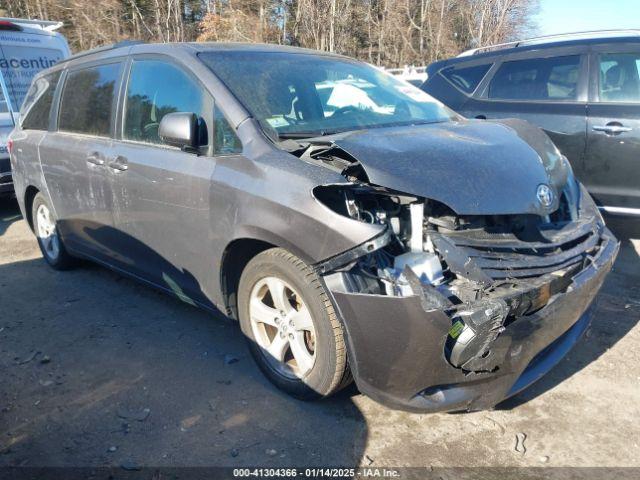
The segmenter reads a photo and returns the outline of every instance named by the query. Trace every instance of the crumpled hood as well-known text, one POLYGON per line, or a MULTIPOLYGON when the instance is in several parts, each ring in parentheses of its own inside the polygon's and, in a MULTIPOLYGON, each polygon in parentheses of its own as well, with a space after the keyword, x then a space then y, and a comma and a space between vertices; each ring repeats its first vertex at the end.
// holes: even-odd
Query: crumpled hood
POLYGON ((336 136, 333 142, 360 162, 372 183, 405 193, 428 198, 444 203, 460 215, 531 214, 545 215, 557 209, 561 192, 571 172, 567 163, 545 133, 523 121, 510 119, 499 121, 474 120, 358 131, 336 136), (554 204, 545 210, 536 196, 540 184, 547 184, 554 192, 554 204))

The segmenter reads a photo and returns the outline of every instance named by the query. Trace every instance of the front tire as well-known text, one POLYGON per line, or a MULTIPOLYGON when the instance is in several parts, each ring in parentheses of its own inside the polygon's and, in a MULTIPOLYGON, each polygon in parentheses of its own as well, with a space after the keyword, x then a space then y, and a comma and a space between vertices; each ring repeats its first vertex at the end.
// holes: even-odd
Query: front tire
POLYGON ((248 263, 241 276, 238 294, 238 308, 241 329, 247 338, 251 353, 263 373, 280 389, 297 398, 308 400, 329 396, 350 383, 351 379, 347 363, 347 356, 342 325, 338 320, 330 300, 319 278, 312 268, 295 256, 279 247, 261 252, 248 263))
POLYGON ((32 215, 34 231, 36 235, 39 246, 45 260, 51 267, 57 270, 65 270, 73 267, 75 263, 75 259, 68 254, 58 232, 57 221, 49 204, 42 194, 38 193, 34 199, 32 207, 32 215))

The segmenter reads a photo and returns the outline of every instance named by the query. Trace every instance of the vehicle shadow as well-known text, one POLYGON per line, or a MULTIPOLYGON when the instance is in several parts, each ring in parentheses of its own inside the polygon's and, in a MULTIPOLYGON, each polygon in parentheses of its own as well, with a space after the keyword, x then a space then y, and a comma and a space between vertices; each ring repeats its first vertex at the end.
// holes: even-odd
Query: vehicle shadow
MULTIPOLYGON (((367 436, 366 422, 351 397, 358 392, 348 388, 331 399, 310 403, 295 400, 273 387, 254 364, 238 325, 220 313, 215 314, 192 307, 187 300, 202 294, 191 289, 175 293, 183 302, 94 264, 84 263, 75 270, 63 272, 52 271, 41 258, 0 265, 4 306, 0 311, 0 365, 4 365, 0 374, 0 402, 4 407, 0 430, 0 466, 120 466, 135 468, 145 466, 249 466, 326 465, 359 466, 367 436)), ((155 252, 145 252, 170 285, 194 285, 194 276, 155 252)), ((138 255, 145 246, 131 237, 127 243, 138 255)), ((101 227, 85 233, 97 237, 113 234, 101 227)))
POLYGON ((4 234, 11 224, 22 219, 22 216, 18 206, 17 200, 11 196, 0 196, 0 235, 4 234))
POLYGON ((629 218, 619 218, 611 217, 606 219, 607 225, 621 242, 621 249, 612 271, 608 276, 596 300, 596 307, 591 326, 569 354, 551 371, 530 387, 519 394, 499 404, 495 409, 510 410, 533 399, 558 385, 593 362, 610 349, 638 323, 639 319, 637 312, 640 306, 640 220, 629 218), (630 291, 632 296, 625 298, 620 296, 619 291, 630 291))

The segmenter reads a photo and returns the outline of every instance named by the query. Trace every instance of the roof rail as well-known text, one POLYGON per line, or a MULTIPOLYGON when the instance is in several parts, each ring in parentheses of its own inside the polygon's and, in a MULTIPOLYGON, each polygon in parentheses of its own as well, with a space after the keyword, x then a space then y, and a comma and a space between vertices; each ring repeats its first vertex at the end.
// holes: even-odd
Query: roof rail
POLYGON ((24 19, 4 17, 0 17, 0 21, 8 22, 24 27, 35 28, 51 32, 57 30, 63 26, 63 22, 59 21, 55 21, 32 19, 24 19))
POLYGON ((414 73, 425 73, 427 68, 426 66, 420 66, 409 65, 399 68, 383 68, 385 71, 394 75, 414 73))
POLYGON ((114 43, 79 52, 67 58, 59 63, 65 62, 86 56, 92 54, 115 49, 118 48, 136 45, 146 43, 146 42, 138 40, 125 40, 118 42, 114 43))
POLYGON ((491 45, 472 49, 462 52, 458 57, 470 56, 481 53, 508 48, 516 48, 521 46, 542 44, 549 43, 560 40, 574 40, 606 37, 640 36, 640 30, 636 29, 615 29, 613 30, 600 30, 576 32, 543 36, 491 45))

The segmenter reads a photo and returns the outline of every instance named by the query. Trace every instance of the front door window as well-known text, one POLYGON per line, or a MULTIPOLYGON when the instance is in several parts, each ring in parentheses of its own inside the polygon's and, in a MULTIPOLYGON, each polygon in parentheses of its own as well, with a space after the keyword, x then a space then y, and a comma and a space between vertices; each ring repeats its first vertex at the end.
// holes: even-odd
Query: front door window
POLYGON ((193 112, 201 119, 201 145, 208 144, 206 123, 204 119, 211 115, 206 113, 210 104, 201 86, 185 72, 176 66, 166 62, 155 60, 135 60, 132 65, 128 84, 125 108, 123 138, 152 144, 162 144, 158 132, 160 122, 166 114, 177 112, 193 112))

